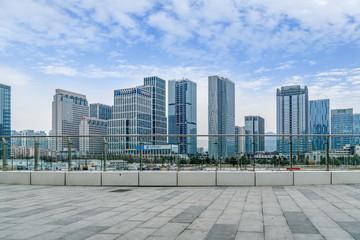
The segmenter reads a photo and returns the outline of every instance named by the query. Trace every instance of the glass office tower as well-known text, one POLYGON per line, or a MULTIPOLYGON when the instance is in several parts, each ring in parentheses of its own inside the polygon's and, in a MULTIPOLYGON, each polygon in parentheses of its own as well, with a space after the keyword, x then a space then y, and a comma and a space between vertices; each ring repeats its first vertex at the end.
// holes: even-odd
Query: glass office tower
MULTIPOLYGON (((265 122, 263 118, 259 116, 245 116, 245 133, 246 135, 253 134, 265 134, 265 122)), ((255 151, 256 152, 266 151, 265 150, 265 144, 264 137, 255 136, 257 137, 246 136, 245 141, 245 148, 246 154, 252 154, 253 152, 253 147, 255 151)))
POLYGON ((111 118, 112 108, 111 106, 103 104, 97 103, 93 103, 95 104, 90 104, 90 117, 93 117, 104 120, 108 120, 111 118))
MULTIPOLYGON (((235 134, 235 84, 229 79, 217 76, 208 76, 208 123, 209 135, 228 134, 235 134)), ((215 158, 230 157, 235 155, 235 137, 210 137, 209 139, 208 148, 209 156, 215 158)))
MULTIPOLYGON (((308 114, 308 89, 306 86, 302 89, 300 85, 295 85, 291 86, 285 86, 280 88, 282 89, 277 89, 277 134, 286 134, 291 135, 304 134, 308 134, 309 130, 308 123, 309 119, 308 114)), ((293 153, 303 153, 307 151, 307 137, 292 137, 293 148, 292 149, 293 153)), ((287 137, 279 137, 277 141, 277 151, 281 153, 290 153, 290 139, 287 137)))
MULTIPOLYGON (((352 107, 347 109, 332 109, 331 112, 331 134, 353 134, 353 111, 352 107)), ((332 149, 341 149, 347 144, 351 144, 351 140, 353 140, 349 137, 332 137, 331 140, 331 145, 332 149)))
MULTIPOLYGON (((196 135, 197 133, 197 87, 196 83, 186 79, 182 80, 174 80, 168 81, 168 135, 196 135)), ((196 137, 169 137, 169 144, 177 145, 179 142, 179 150, 181 154, 195 155, 197 152, 197 141, 196 137)))
MULTIPOLYGON (((0 136, 10 136, 11 134, 11 87, 3 84, 0 84, 0 136)), ((10 158, 11 150, 11 142, 10 138, 6 138, 5 140, 6 140, 8 144, 6 149, 7 151, 7 157, 10 158)), ((3 155, 3 145, 2 138, 0 138, 0 157, 4 156, 3 155)))
MULTIPOLYGON (((313 100, 309 101, 309 134, 330 134, 330 120, 329 122, 330 114, 330 99, 323 99, 321 100, 313 100)), ((326 151, 326 137, 311 137, 311 151, 326 151)))
MULTIPOLYGON (((238 157, 239 156, 245 153, 245 137, 240 136, 236 136, 238 137, 235 137, 235 153, 238 157)), ((235 126, 235 134, 244 135, 245 133, 245 126, 239 127, 240 126, 235 126)))
MULTIPOLYGON (((114 105, 112 114, 112 118, 108 122, 108 135, 130 135, 134 134, 139 135, 152 135, 152 98, 151 93, 146 90, 144 86, 139 87, 115 90, 114 91, 114 105)), ((109 143, 108 152, 115 155, 122 154, 136 154, 139 152, 135 149, 141 142, 147 145, 152 145, 152 137, 133 137, 127 136, 125 137, 109 137, 109 143)))
MULTIPOLYGON (((167 135, 167 129, 166 106, 166 84, 165 80, 155 76, 151 77, 144 77, 144 90, 150 92, 152 97, 152 134, 158 134, 167 135)), ((167 137, 153 137, 152 145, 167 145, 167 137)))
MULTIPOLYGON (((360 115, 358 112, 357 114, 353 114, 353 134, 356 135, 360 135, 360 115)), ((360 137, 354 137, 353 140, 353 144, 355 145, 359 145, 360 143, 360 137)))

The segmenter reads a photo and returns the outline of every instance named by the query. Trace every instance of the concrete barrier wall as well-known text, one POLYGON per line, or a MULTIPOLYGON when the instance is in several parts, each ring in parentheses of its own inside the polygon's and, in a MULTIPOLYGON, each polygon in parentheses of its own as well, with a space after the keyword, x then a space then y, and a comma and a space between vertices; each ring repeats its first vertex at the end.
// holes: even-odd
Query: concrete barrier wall
POLYGON ((179 171, 178 174, 178 186, 216 186, 216 172, 214 171, 179 171))
POLYGON ((360 184, 360 171, 334 171, 330 172, 324 171, 261 171, 255 172, 229 171, 212 171, 144 171, 140 172, 136 171, 94 172, 78 172, 74 171, 70 172, 52 171, 0 171, 0 184, 45 185, 51 185, 88 186, 182 186, 254 186, 289 185, 304 185, 327 184, 360 184))
POLYGON ((143 171, 139 172, 139 186, 177 186, 177 172, 175 171, 143 171))
POLYGON ((0 183, 5 184, 15 184, 26 185, 30 185, 30 181, 31 175, 30 171, 1 171, 0 174, 0 183))
POLYGON ((66 173, 65 172, 43 171, 33 171, 35 172, 31 172, 31 185, 51 185, 64 186, 65 184, 65 177, 66 173))
POLYGON ((71 186, 101 186, 101 172, 67 172, 66 175, 66 185, 71 186))
POLYGON ((325 171, 294 171, 294 185, 314 185, 327 184, 327 185, 331 184, 331 172, 325 171))
POLYGON ((138 181, 138 171, 117 171, 115 172, 103 172, 102 175, 102 185, 105 186, 138 186, 139 182, 138 181))
POLYGON ((232 172, 226 171, 218 171, 217 174, 217 185, 220 186, 253 186, 255 185, 254 172, 230 171, 232 172))
POLYGON ((288 171, 286 172, 274 171, 268 172, 270 171, 259 171, 255 173, 256 175, 255 179, 256 183, 255 182, 256 186, 265 186, 284 185, 293 185, 293 172, 288 171))
POLYGON ((353 184, 360 183, 360 171, 333 171, 332 174, 332 184, 353 184))

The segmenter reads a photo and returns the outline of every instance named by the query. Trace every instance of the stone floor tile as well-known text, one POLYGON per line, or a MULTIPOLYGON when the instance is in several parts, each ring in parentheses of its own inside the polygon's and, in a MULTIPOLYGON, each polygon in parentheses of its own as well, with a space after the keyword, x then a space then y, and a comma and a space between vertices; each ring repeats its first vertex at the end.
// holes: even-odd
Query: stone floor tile
POLYGON ((324 240, 324 237, 320 234, 293 234, 294 239, 297 240, 324 240))
POLYGON ((254 232, 237 232, 235 239, 238 240, 264 240, 264 233, 254 232))
POLYGON ((149 236, 156 231, 156 229, 148 228, 142 228, 138 227, 140 228, 135 228, 129 231, 123 235, 118 238, 118 239, 127 240, 135 240, 133 239, 140 240, 145 239, 149 236))
POLYGON ((180 240, 194 240, 192 239, 200 240, 205 239, 208 233, 208 231, 204 230, 190 230, 186 229, 175 239, 180 240))
POLYGON ((171 237, 176 237, 189 225, 185 223, 172 223, 170 222, 165 225, 152 234, 152 236, 156 236, 171 237))

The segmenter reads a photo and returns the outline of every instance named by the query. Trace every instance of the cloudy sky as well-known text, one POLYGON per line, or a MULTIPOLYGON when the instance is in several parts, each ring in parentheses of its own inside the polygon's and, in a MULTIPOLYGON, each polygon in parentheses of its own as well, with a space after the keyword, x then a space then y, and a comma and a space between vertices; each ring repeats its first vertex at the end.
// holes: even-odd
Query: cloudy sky
POLYGON ((310 99, 330 98, 331 108, 354 108, 354 112, 360 112, 360 0, 295 0, 291 1, 275 0, 220 0, 193 1, 189 0, 174 1, 120 0, 92 0, 78 1, 55 0, 51 1, 17 0, 0 0, 0 83, 12 85, 12 128, 16 130, 31 129, 47 131, 51 129, 51 103, 56 87, 86 95, 90 103, 98 102, 108 104, 113 103, 112 90, 142 85, 143 77, 156 75, 166 80, 188 78, 198 83, 198 133, 207 134, 207 114, 207 76, 215 74, 232 79, 236 85, 236 125, 243 125, 245 115, 259 115, 265 118, 266 131, 276 131, 276 116, 275 93, 277 88, 283 85, 298 84, 309 86, 310 99))

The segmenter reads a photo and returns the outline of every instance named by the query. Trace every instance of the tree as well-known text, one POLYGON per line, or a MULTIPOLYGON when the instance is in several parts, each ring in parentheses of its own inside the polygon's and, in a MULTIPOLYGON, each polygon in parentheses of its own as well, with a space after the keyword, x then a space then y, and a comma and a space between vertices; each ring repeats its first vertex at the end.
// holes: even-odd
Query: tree
POLYGON ((230 163, 233 167, 234 166, 237 164, 237 159, 235 157, 231 157, 229 161, 229 165, 230 163))
POLYGON ((271 164, 275 166, 277 166, 278 162, 278 158, 275 156, 273 156, 271 160, 271 164))
POLYGON ((326 158, 322 156, 320 158, 320 165, 325 165, 326 163, 326 158))

